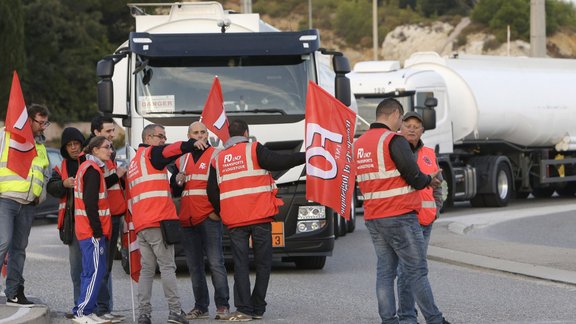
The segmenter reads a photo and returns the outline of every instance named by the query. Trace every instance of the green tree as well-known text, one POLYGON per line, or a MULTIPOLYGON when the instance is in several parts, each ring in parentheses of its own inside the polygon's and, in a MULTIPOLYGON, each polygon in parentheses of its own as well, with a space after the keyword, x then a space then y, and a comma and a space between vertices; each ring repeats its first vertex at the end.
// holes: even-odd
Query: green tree
POLYGON ((359 0, 355 1, 347 1, 340 4, 337 9, 334 29, 337 35, 343 38, 350 46, 355 47, 361 44, 366 45, 371 41, 362 38, 371 36, 372 16, 372 10, 370 2, 365 0, 359 0))
POLYGON ((24 72, 26 58, 24 48, 24 23, 22 7, 20 0, 10 0, 8 1, 0 1, 0 30, 0 59, 0 120, 4 120, 5 118, 9 94, 14 70, 18 71, 20 78, 24 72))
POLYGON ((106 37, 106 28, 100 24, 101 17, 98 0, 75 1, 71 0, 26 0, 24 7, 26 14, 26 51, 28 58, 28 73, 25 78, 29 92, 27 101, 46 104, 52 113, 52 119, 62 122, 81 120, 86 120, 96 112, 96 88, 95 63, 110 50, 106 37))
POLYGON ((465 0, 418 0, 423 15, 426 17, 436 16, 451 15, 468 15, 469 12, 472 6, 470 2, 465 0))

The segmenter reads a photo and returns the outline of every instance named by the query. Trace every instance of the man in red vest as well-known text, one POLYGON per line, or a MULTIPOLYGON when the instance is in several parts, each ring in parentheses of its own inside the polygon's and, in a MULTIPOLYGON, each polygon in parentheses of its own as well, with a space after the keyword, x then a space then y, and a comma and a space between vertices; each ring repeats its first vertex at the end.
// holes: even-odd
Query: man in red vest
POLYGON ((228 229, 234 265, 234 303, 237 311, 222 319, 232 321, 248 321, 262 318, 267 306, 265 299, 271 271, 272 255, 271 223, 278 212, 278 206, 283 205, 282 200, 276 197, 277 190, 275 182, 269 171, 281 171, 305 163, 305 153, 279 154, 269 150, 258 142, 249 142, 249 132, 247 123, 242 120, 234 120, 229 126, 230 138, 224 143, 224 148, 213 161, 210 172, 207 190, 210 201, 228 229), (250 238, 252 242, 256 275, 254 288, 251 293, 249 269, 250 238))
MULTIPOLYGON (((438 179, 442 181, 442 176, 437 161, 435 152, 432 148, 424 146, 421 140, 424 130, 422 117, 417 112, 408 112, 403 116, 403 120, 400 132, 408 141, 416 157, 418 166, 422 172, 429 175, 436 174, 438 179)), ((432 228, 432 224, 437 217, 443 204, 442 193, 442 186, 435 187, 426 187, 418 191, 422 201, 421 208, 417 215, 423 232, 424 240, 424 250, 427 254, 428 245, 430 238, 432 228)), ((397 281, 399 305, 398 310, 398 317, 401 322, 417 322, 417 314, 414 299, 411 289, 406 282, 402 265, 398 267, 398 281, 397 281)))
POLYGON ((377 258, 377 277, 376 286, 379 314, 383 323, 398 323, 394 287, 398 264, 404 265, 406 279, 428 324, 447 323, 435 303, 427 276, 428 270, 424 245, 424 240, 416 214, 420 210, 421 200, 417 191, 428 186, 438 186, 441 182, 434 176, 426 175, 420 171, 410 146, 406 139, 396 133, 401 125, 404 111, 402 105, 397 100, 389 98, 381 101, 376 110, 376 122, 370 125, 370 129, 359 138, 354 144, 358 185, 364 198, 364 218, 373 242, 377 258))
POLYGON ((185 142, 177 142, 166 145, 167 136, 163 125, 151 124, 143 128, 142 137, 143 144, 140 144, 134 158, 130 161, 127 179, 130 198, 130 209, 132 213, 134 226, 141 255, 141 269, 138 287, 138 296, 139 324, 151 324, 152 304, 151 306, 152 286, 157 264, 161 274, 162 285, 169 309, 168 323, 187 324, 186 313, 182 311, 179 297, 175 272, 176 268, 174 257, 174 245, 165 243, 160 227, 163 220, 179 220, 171 194, 167 166, 184 154, 208 148, 204 142, 191 139, 185 142))
MULTIPOLYGON (((206 191, 211 162, 218 150, 211 146, 203 151, 196 151, 184 155, 176 161, 177 170, 173 174, 171 181, 173 196, 181 196, 179 215, 182 227, 182 247, 186 255, 187 266, 190 274, 195 301, 193 309, 185 317, 190 320, 208 318, 209 294, 206 278, 204 256, 207 259, 214 288, 214 301, 216 305, 216 320, 228 315, 229 305, 229 289, 222 247, 222 223, 220 217, 214 213, 214 209, 208 199, 206 191)), ((188 128, 188 137, 208 144, 208 132, 206 126, 200 122, 193 122, 188 128)))

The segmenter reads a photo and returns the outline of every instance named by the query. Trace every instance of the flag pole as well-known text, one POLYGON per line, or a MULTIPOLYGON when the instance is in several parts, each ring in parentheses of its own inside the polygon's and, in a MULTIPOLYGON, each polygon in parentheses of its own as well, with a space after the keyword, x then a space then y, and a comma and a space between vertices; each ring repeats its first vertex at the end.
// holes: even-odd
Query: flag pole
MULTIPOLYGON (((131 292, 131 302, 132 312, 133 322, 137 321, 136 320, 135 308, 134 293, 134 288, 132 274, 131 251, 131 245, 130 228, 130 224, 125 221, 125 222, 127 229, 127 246, 128 256, 127 254, 129 269, 130 290, 131 292)), ((132 221, 131 218, 130 221, 132 221)))

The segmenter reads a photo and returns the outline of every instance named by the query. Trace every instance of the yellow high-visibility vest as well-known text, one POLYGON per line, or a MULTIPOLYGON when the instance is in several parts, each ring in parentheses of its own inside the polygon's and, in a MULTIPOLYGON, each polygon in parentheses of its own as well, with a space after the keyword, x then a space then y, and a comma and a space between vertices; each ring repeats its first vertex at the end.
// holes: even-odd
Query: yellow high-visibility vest
POLYGON ((1 148, 0 169, 0 193, 10 192, 13 193, 22 193, 22 199, 27 200, 31 198, 30 193, 32 193, 34 197, 40 197, 43 189, 44 179, 44 170, 48 168, 49 162, 45 146, 42 144, 35 143, 37 155, 33 160, 27 178, 25 179, 21 177, 7 167, 10 133, 3 130, 4 134, 1 148))

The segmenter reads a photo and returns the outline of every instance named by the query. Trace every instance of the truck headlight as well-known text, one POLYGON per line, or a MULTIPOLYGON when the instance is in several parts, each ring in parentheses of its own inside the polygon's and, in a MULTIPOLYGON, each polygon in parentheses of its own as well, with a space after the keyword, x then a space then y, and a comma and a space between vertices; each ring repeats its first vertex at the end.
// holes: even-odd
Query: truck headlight
POLYGON ((298 215, 298 220, 323 219, 327 218, 326 217, 325 206, 316 205, 314 206, 299 206, 298 215))
POLYGON ((297 224, 297 228, 296 232, 299 233, 303 233, 315 231, 320 229, 326 226, 326 221, 324 220, 312 220, 308 221, 299 221, 297 224))

